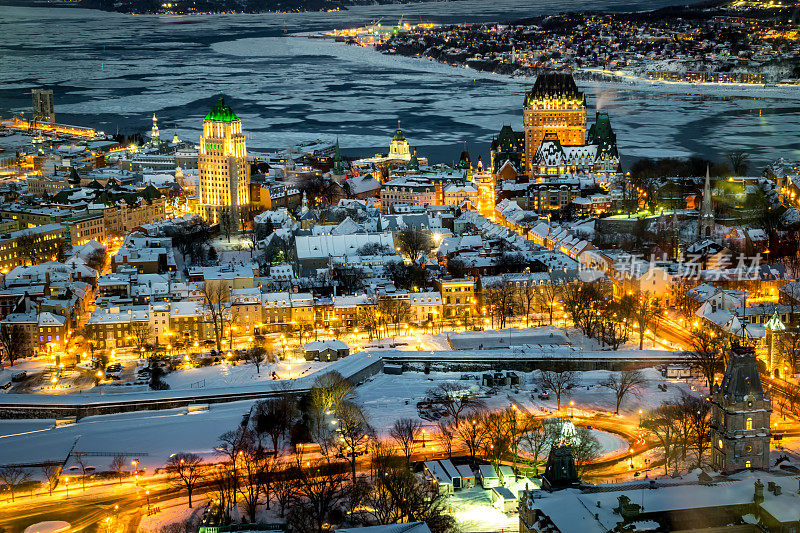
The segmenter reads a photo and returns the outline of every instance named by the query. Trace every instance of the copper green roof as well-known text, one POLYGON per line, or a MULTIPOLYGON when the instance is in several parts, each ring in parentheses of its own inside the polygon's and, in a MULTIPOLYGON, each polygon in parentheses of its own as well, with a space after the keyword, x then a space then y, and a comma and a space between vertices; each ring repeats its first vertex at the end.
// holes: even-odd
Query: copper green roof
POLYGON ((222 96, 221 95, 217 103, 209 112, 205 117, 204 121, 236 122, 240 120, 230 107, 226 105, 222 96))
POLYGON ((393 138, 394 141, 401 141, 405 140, 405 139, 404 135, 400 129, 397 129, 395 134, 393 138))

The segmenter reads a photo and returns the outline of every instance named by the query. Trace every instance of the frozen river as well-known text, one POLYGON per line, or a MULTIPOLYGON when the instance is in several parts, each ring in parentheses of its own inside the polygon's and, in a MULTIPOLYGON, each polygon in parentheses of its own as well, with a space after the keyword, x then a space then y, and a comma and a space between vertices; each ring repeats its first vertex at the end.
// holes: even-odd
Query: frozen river
MULTIPOLYGON (((184 139, 199 139, 201 120, 221 90, 243 121, 250 148, 274 148, 313 138, 338 139, 348 155, 360 155, 387 150, 389 138, 399 119, 411 143, 434 161, 455 160, 466 142, 472 154, 488 154, 488 142, 504 123, 520 128, 522 95, 533 80, 482 74, 422 60, 384 56, 372 50, 294 36, 290 34, 359 25, 382 18, 384 23, 395 23, 402 14, 412 22, 504 21, 564 9, 564 3, 550 0, 535 4, 505 1, 492 2, 466 1, 352 8, 347 12, 282 14, 201 16, 185 19, 193 23, 175 25, 175 18, 126 15, 74 9, 5 7, 0 12, 0 34, 5 35, 0 53, 0 117, 30 107, 29 88, 42 86, 54 88, 58 121, 96 127, 109 133, 148 130, 152 113, 158 114, 164 137, 175 132, 184 139)), ((731 148, 752 149, 754 162, 761 163, 779 156, 800 157, 800 94, 754 89, 724 93, 670 88, 670 92, 628 87, 584 85, 590 105, 609 108, 623 157, 700 154, 718 158, 731 148)), ((582 3, 584 9, 639 9, 673 3, 669 1, 593 1, 582 3)))

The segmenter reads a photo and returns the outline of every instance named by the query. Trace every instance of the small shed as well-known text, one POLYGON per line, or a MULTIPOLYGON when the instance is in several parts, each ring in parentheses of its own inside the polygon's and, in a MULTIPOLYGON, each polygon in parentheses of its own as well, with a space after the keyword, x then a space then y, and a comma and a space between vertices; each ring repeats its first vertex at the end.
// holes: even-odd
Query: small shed
POLYGON ((500 485, 499 478, 493 466, 491 465, 479 465, 479 472, 481 483, 484 489, 489 489, 500 485))
POLYGON ((426 475, 432 483, 436 484, 438 489, 441 494, 450 494, 454 491, 452 481, 448 476, 441 464, 437 461, 426 461, 424 464, 424 470, 426 475))
POLYGON ((312 361, 316 360, 323 361, 335 361, 349 355, 350 349, 348 345, 342 341, 338 340, 327 340, 323 341, 313 341, 303 346, 304 356, 307 361, 312 361))
POLYGON ((443 468, 446 474, 450 479, 454 489, 458 489, 462 488, 462 482, 460 474, 458 470, 449 459, 443 459, 438 461, 443 468))
POLYGON ((499 481, 502 485, 506 485, 515 480, 515 475, 513 470, 511 466, 505 465, 500 465, 498 468, 499 477, 499 481))
POLYGON ((467 465, 457 465, 457 469, 461 478, 461 484, 462 488, 471 488, 476 486, 476 477, 472 469, 467 465))
POLYGON ((512 512, 516 510, 518 505, 518 498, 506 487, 498 486, 500 487, 492 487, 491 494, 492 505, 504 512, 512 512))

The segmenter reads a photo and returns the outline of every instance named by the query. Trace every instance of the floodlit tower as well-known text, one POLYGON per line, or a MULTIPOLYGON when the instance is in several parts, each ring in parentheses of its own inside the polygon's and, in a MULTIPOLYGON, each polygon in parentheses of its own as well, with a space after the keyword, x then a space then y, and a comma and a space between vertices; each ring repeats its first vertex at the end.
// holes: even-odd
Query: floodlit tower
POLYGON ((542 141, 547 133, 555 133, 562 145, 584 145, 586 138, 586 101, 584 93, 579 91, 571 74, 555 73, 539 74, 532 89, 525 94, 523 109, 523 117, 525 133, 525 171, 529 173, 531 169, 531 162, 542 141))
POLYGON ((770 443, 771 436, 770 425, 771 403, 770 392, 763 387, 758 369, 754 348, 734 344, 721 385, 714 384, 712 395, 712 420, 711 424, 712 464, 714 468, 725 473, 730 473, 746 469, 767 469, 769 465, 770 443))
POLYGON ((250 177, 245 140, 240 119, 224 101, 222 96, 204 119, 198 162, 199 171, 200 213, 210 223, 229 223, 236 229, 244 222, 249 204, 249 189, 250 177))

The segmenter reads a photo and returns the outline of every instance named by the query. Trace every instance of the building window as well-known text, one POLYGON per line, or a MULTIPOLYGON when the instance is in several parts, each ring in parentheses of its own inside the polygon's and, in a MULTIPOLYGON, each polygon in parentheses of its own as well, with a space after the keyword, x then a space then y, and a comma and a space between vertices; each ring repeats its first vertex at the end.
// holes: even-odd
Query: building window
POLYGON ((751 461, 747 460, 745 464, 745 468, 751 468, 751 461))
POLYGON ((718 448, 721 449, 722 449, 723 445, 723 442, 720 438, 718 441, 718 448))
POLYGON ((746 429, 748 430, 752 430, 753 428, 753 421, 751 417, 748 417, 746 421, 746 429))

